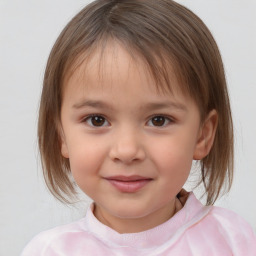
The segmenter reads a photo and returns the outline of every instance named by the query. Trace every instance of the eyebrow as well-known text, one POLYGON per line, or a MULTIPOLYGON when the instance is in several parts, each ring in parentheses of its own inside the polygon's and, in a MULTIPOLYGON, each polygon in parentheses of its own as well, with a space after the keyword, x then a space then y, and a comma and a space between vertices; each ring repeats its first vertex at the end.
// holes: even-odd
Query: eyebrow
POLYGON ((175 109, 183 111, 187 111, 188 110, 186 106, 184 104, 177 102, 167 101, 165 102, 158 103, 154 102, 145 104, 143 107, 144 108, 148 110, 154 110, 170 108, 171 109, 175 109))
MULTIPOLYGON (((175 109, 183 111, 187 111, 188 110, 186 106, 183 104, 177 102, 167 101, 165 102, 160 102, 162 103, 156 102, 147 103, 141 107, 143 108, 141 109, 150 110, 168 109, 167 108, 175 109)), ((103 109, 111 109, 112 111, 113 107, 112 106, 105 102, 96 100, 85 100, 75 104, 72 106, 74 109, 78 109, 86 107, 98 108, 103 109)))
POLYGON ((79 109, 85 107, 102 108, 111 109, 113 108, 108 104, 104 102, 100 101, 92 100, 85 100, 73 105, 72 107, 76 109, 79 109))

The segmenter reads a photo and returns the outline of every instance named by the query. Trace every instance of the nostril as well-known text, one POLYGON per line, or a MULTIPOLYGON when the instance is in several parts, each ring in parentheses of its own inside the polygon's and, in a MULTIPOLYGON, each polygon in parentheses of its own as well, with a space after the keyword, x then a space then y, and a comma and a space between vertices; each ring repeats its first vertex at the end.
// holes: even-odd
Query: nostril
POLYGON ((114 147, 110 150, 110 154, 109 154, 111 159, 116 162, 122 162, 126 164, 133 163, 131 162, 136 162, 144 160, 145 156, 145 152, 144 151, 141 147, 137 146, 130 147, 126 146, 122 146, 120 145, 115 147, 114 147))

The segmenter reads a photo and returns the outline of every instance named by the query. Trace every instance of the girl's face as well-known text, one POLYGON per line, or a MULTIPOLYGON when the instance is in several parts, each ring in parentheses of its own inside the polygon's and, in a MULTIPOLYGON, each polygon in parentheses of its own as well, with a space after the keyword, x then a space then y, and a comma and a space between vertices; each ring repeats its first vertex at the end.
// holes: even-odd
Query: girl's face
POLYGON ((137 232, 151 228, 162 223, 171 217, 175 210, 175 198, 185 182, 189 174, 193 158, 197 158, 201 140, 201 131, 199 111, 193 100, 178 91, 179 85, 174 74, 170 74, 172 86, 174 93, 158 93, 154 81, 141 60, 134 61, 126 51, 119 44, 112 44, 111 46, 107 46, 102 56, 95 54, 87 63, 83 63, 65 83, 61 113, 62 130, 62 153, 64 157, 69 158, 72 174, 80 189, 94 200, 96 207, 94 213, 100 221, 121 233, 137 232))

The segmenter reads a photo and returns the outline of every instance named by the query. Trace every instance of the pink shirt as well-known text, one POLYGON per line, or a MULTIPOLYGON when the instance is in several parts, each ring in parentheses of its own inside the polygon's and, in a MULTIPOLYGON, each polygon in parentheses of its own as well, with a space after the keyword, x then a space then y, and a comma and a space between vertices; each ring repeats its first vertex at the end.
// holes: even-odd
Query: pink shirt
POLYGON ((187 256, 191 255, 200 256, 227 256, 231 255, 248 256, 256 255, 256 237, 251 228, 243 219, 231 211, 221 208, 213 206, 203 206, 191 192, 183 208, 179 211, 168 221, 152 229, 140 233, 120 234, 98 221, 93 214, 93 204, 87 212, 86 217, 76 222, 45 231, 36 236, 27 246, 24 250, 21 256, 109 256, 113 255, 134 256, 138 255, 149 256, 165 255, 178 256, 187 256))

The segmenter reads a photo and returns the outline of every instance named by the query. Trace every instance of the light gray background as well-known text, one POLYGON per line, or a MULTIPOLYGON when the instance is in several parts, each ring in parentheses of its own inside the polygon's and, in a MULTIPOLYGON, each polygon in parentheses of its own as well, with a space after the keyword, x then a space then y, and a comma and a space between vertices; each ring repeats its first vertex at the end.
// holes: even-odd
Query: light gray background
MULTIPOLYGON (((19 255, 26 243, 36 234, 45 229, 74 220, 84 215, 87 200, 74 208, 64 206, 54 200, 46 189, 41 176, 36 140, 36 127, 38 106, 43 74, 47 58, 51 48, 60 31, 73 15, 77 13, 89 1, 75 0, 46 0, 42 1, 22 0, 0 0, 0 125, 0 164, 1 168, 0 191, 0 256, 12 256, 19 255)), ((214 35, 222 53, 228 81, 233 112, 236 140, 236 160, 234 185, 229 195, 219 200, 217 204, 235 211, 245 218, 255 229, 256 225, 256 205, 255 201, 256 189, 256 100, 256 69, 256 0, 192 0, 179 0, 178 2, 185 4, 203 19, 214 35)))

